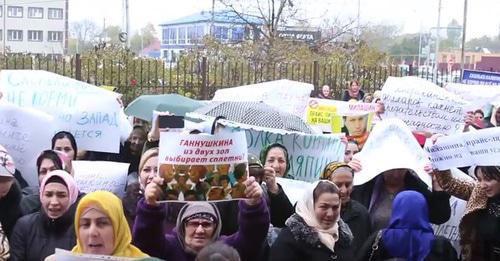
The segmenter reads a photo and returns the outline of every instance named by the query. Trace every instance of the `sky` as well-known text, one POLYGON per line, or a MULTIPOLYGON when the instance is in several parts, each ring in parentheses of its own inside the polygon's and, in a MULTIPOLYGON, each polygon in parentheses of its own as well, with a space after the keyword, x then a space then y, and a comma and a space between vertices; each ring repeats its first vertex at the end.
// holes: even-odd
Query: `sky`
MULTIPOLYGON (((301 0, 299 7, 303 10, 302 14, 315 26, 325 19, 336 17, 347 20, 357 18, 358 1, 360 5, 360 24, 387 24, 400 26, 402 33, 408 33, 429 32, 430 28, 437 27, 438 17, 438 0, 301 0)), ((198 12, 211 10, 212 0, 129 0, 130 23, 132 31, 139 29, 150 22, 155 25, 198 12)), ((101 27, 106 19, 106 25, 122 25, 122 0, 69 0, 69 16, 70 22, 86 19, 94 20, 101 27)), ((500 26, 500 0, 476 0, 468 2, 467 29, 467 40, 485 35, 493 36, 498 35, 500 26)), ((463 13, 463 0, 442 0, 441 26, 445 26, 454 18, 462 25, 463 13)), ((250 2, 255 0, 240 0, 250 2)))

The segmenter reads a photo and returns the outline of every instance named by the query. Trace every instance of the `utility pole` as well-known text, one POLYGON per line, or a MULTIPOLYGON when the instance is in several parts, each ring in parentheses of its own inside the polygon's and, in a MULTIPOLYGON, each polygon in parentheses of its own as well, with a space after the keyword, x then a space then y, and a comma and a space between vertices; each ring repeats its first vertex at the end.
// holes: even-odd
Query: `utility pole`
POLYGON ((6 0, 3 0, 2 14, 3 22, 3 29, 2 33, 3 45, 3 55, 6 56, 6 39, 7 33, 6 35, 7 30, 6 25, 6 18, 7 14, 6 9, 7 11, 6 4, 6 0))
POLYGON ((215 0, 212 0, 212 9, 210 25, 209 32, 210 37, 212 37, 214 24, 214 19, 215 13, 214 15, 215 4, 215 0))
POLYGON ((434 74, 433 81, 437 82, 438 71, 439 61, 438 62, 439 54, 440 34, 440 20, 441 14, 442 0, 439 0, 438 7, 438 19, 437 24, 436 43, 436 47, 434 61, 434 74))
POLYGON ((129 0, 124 0, 125 6, 125 30, 127 35, 127 39, 126 44, 127 48, 130 48, 130 27, 129 4, 129 0))
POLYGON ((464 67, 465 53, 466 32, 467 18, 467 9, 468 1, 466 0, 464 0, 464 9, 463 24, 462 41, 461 52, 461 56, 460 79, 462 78, 463 74, 464 67))
POLYGON ((357 30, 356 34, 357 40, 359 40, 361 35, 360 26, 360 8, 361 0, 358 0, 357 17, 357 30))

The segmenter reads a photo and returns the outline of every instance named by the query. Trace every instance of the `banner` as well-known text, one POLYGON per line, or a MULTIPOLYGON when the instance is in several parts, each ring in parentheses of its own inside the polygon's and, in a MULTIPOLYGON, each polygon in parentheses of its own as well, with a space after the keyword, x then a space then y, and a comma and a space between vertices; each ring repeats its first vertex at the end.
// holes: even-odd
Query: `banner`
POLYGON ((104 161, 73 161, 72 164, 74 173, 74 177, 80 191, 82 192, 89 193, 95 191, 102 190, 111 192, 121 198, 124 196, 126 187, 129 163, 124 163, 104 161))
POLYGON ((431 160, 434 167, 440 170, 446 170, 452 168, 456 168, 468 166, 496 166, 500 165, 500 128, 496 127, 492 128, 483 129, 471 132, 467 132, 451 136, 440 137, 437 142, 431 146, 426 146, 425 149, 429 154, 431 160))
POLYGON ((462 83, 468 84, 491 85, 500 85, 500 73, 491 72, 479 71, 465 69, 463 70, 462 79, 462 83))
POLYGON ((162 132, 160 136, 159 169, 159 174, 164 180, 164 200, 182 200, 190 201, 201 200, 223 200, 241 198, 245 197, 245 182, 247 178, 247 145, 244 132, 224 132, 215 135, 203 134, 192 135, 175 132, 162 132))
MULTIPOLYGON (((465 212, 467 202, 457 198, 451 195, 450 200, 451 214, 450 219, 446 222, 442 224, 438 225, 432 224, 435 235, 439 236, 443 236, 449 240, 455 248, 458 254, 460 251, 460 244, 459 225, 462 218, 465 212)), ((470 181, 474 181, 471 177, 457 169, 453 168, 451 171, 453 177, 463 180, 470 181)))
POLYGON ((283 145, 287 148, 289 156, 288 161, 290 165, 290 169, 289 174, 297 180, 312 182, 318 180, 321 173, 326 165, 332 161, 344 161, 345 144, 341 142, 342 135, 308 134, 293 133, 283 134, 267 132, 251 129, 245 129, 248 147, 248 152, 256 155, 260 155, 261 150, 272 143, 279 143, 283 145))
POLYGON ((319 128, 322 132, 333 133, 346 133, 347 136, 361 136, 365 133, 370 131, 372 126, 371 121, 373 114, 377 109, 377 104, 367 103, 357 103, 315 98, 310 98, 305 113, 305 118, 308 124, 319 128))
POLYGON ((385 83, 382 91, 381 98, 384 103, 385 107, 384 119, 389 118, 397 118, 402 119, 413 131, 424 131, 432 133, 442 133, 447 135, 462 131, 464 126, 464 118, 468 109, 466 108, 469 104, 459 97, 451 93, 424 79, 413 77, 405 77, 399 78, 393 77, 389 77, 385 83))
POLYGON ((471 110, 481 109, 491 104, 494 104, 500 101, 500 89, 498 86, 484 85, 476 85, 453 83, 448 83, 445 87, 446 90, 459 96, 463 99, 471 103, 471 110))
MULTIPOLYGON (((1 70, 0 75, 0 82, 1 90, 4 94, 4 99, 23 108, 28 107, 43 111, 54 116, 59 128, 55 131, 64 130, 69 131, 75 136, 79 149, 118 153, 122 126, 126 121, 117 99, 120 95, 92 85, 69 78, 45 71, 21 70, 1 70)), ((122 131, 128 131, 126 135, 132 130, 130 125, 122 131)))
POLYGON ((5 102, 0 102, 0 145, 2 145, 8 150, 9 154, 13 157, 16 167, 21 173, 24 179, 32 186, 38 187, 38 171, 36 168, 36 161, 39 154, 43 151, 51 148, 51 140, 56 128, 53 117, 43 112, 27 108, 21 108, 5 102))
POLYGON ((360 152, 353 156, 361 162, 362 170, 354 175, 353 185, 360 185, 366 183, 385 171, 395 169, 407 169, 411 170, 430 188, 432 188, 432 181, 430 176, 424 170, 425 165, 429 163, 426 152, 421 148, 416 139, 404 122, 398 119, 393 118, 382 121, 375 126, 363 148, 360 152))
POLYGON ((75 261, 126 261, 141 260, 145 260, 142 258, 134 258, 120 257, 110 256, 100 255, 86 254, 74 253, 68 250, 67 250, 56 248, 54 256, 54 260, 75 261))

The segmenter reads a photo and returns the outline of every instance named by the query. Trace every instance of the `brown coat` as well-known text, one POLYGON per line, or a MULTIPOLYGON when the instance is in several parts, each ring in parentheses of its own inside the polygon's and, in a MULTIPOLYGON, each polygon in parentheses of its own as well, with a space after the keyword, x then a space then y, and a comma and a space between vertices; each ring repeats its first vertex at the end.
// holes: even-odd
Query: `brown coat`
POLYGON ((438 172, 435 176, 437 180, 443 189, 450 194, 467 202, 464 215, 459 225, 460 239, 460 243, 462 250, 462 258, 464 261, 479 260, 483 260, 482 253, 482 247, 481 242, 477 237, 475 228, 477 213, 480 210, 487 208, 487 196, 484 190, 480 188, 478 183, 461 180, 453 177, 449 171, 438 172))

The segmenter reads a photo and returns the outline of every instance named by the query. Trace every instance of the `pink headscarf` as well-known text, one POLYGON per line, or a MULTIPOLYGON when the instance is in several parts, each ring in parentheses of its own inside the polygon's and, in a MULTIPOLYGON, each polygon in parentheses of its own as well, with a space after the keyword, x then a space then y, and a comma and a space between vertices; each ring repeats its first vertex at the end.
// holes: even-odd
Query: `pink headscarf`
POLYGON ((69 206, 75 203, 78 197, 79 192, 77 186, 77 185, 73 177, 65 171, 63 170, 55 170, 50 172, 44 177, 44 178, 41 183, 40 188, 40 199, 41 201, 45 190, 46 183, 51 177, 56 176, 61 178, 64 182, 65 183, 68 190, 69 198, 70 202, 69 206))

